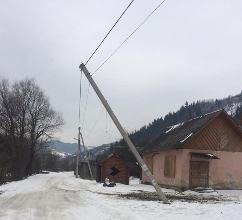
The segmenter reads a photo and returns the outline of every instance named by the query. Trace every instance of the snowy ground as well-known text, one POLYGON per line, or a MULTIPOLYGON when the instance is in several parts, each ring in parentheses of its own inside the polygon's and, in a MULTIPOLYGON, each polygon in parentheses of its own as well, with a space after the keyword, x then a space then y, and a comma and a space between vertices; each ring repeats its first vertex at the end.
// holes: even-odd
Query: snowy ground
MULTIPOLYGON (((149 201, 131 200, 119 197, 115 194, 124 194, 141 190, 152 192, 153 188, 151 186, 138 184, 137 181, 128 186, 120 184, 113 188, 105 188, 100 184, 93 181, 82 180, 74 178, 73 173, 51 173, 49 174, 42 174, 30 177, 25 180, 11 183, 0 186, 1 195, 0 196, 0 220, 76 220, 95 219, 99 220, 108 219, 125 219, 129 220, 140 219, 138 220, 147 219, 186 219, 190 220, 203 219, 237 219, 242 219, 242 191, 221 191, 212 193, 212 195, 225 198, 228 198, 232 201, 224 201, 203 203, 174 201, 169 206, 156 201, 149 201)), ((165 190, 167 193, 176 193, 171 190, 165 190)), ((187 192, 184 194, 194 194, 194 192, 187 192)))

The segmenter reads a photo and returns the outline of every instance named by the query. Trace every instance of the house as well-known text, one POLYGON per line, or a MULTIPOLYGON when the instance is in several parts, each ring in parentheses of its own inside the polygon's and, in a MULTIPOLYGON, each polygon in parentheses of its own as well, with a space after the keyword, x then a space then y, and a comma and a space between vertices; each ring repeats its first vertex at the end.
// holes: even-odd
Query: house
POLYGON ((100 177, 101 177, 100 181, 103 182, 104 182, 105 178, 109 178, 110 181, 114 181, 116 183, 120 183, 127 184, 128 186, 129 182, 130 172, 130 168, 126 162, 126 161, 116 154, 110 154, 110 155, 106 157, 106 158, 99 162, 100 169, 101 173, 100 177))
MULTIPOLYGON (((210 187, 224 189, 242 189, 242 133, 240 128, 224 110, 219 110, 185 122, 171 126, 167 131, 162 134, 156 139, 151 142, 149 147, 143 153, 143 157, 158 183, 165 186, 176 187, 183 189, 202 187, 210 187)), ((142 172, 142 182, 148 182, 148 178, 142 172)))
POLYGON ((82 153, 79 162, 79 174, 81 178, 86 179, 91 179, 91 178, 87 161, 87 158, 89 158, 90 167, 92 171, 93 177, 97 182, 104 182, 105 178, 109 178, 112 181, 125 184, 129 184, 129 176, 133 176, 141 178, 141 169, 137 163, 132 153, 127 146, 99 146, 101 147, 94 148, 85 153, 82 153))
MULTIPOLYGON (((113 182, 118 183, 129 184, 129 179, 132 167, 132 164, 131 164, 127 161, 123 159, 118 155, 114 153, 111 153, 107 155, 99 155, 99 156, 96 161, 90 160, 89 162, 90 168, 92 172, 93 178, 94 179, 98 182, 104 182, 105 178, 109 178, 110 181, 115 181, 113 182)), ((86 179, 91 179, 89 168, 87 160, 81 160, 79 163, 79 174, 81 178, 86 179)))

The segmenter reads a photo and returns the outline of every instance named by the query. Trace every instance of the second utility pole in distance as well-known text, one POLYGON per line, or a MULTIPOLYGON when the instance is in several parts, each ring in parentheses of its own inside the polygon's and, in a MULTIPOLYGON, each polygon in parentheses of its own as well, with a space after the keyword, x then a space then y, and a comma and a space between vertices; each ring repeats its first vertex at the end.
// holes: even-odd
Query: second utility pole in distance
POLYGON ((78 127, 78 144, 77 148, 76 163, 76 172, 75 175, 76 173, 76 178, 80 177, 79 176, 79 165, 80 151, 80 127, 78 127))

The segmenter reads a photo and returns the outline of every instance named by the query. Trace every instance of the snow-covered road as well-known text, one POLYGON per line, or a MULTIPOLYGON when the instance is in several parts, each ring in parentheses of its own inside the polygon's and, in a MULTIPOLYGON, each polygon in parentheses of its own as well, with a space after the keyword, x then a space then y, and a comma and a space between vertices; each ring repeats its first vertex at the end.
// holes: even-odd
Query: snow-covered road
POLYGON ((52 173, 48 174, 42 174, 30 177, 25 180, 14 182, 1 186, 0 189, 3 193, 0 196, 0 220, 76 220, 95 219, 99 220, 108 219, 128 219, 126 220, 135 219, 174 219, 178 218, 183 219, 210 219, 242 219, 242 205, 240 201, 234 202, 227 202, 203 204, 199 203, 174 202, 170 205, 165 205, 159 202, 151 201, 143 201, 123 199, 113 194, 133 192, 139 190, 153 191, 152 187, 139 184, 128 186, 119 184, 113 188, 105 188, 100 184, 93 181, 82 180, 74 178, 73 173, 52 173))

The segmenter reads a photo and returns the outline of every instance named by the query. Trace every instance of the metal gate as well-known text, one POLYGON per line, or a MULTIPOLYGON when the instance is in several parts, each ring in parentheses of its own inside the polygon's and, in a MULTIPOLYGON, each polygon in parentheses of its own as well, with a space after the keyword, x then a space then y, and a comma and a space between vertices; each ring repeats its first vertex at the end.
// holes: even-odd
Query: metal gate
POLYGON ((208 187, 209 185, 209 162, 207 161, 191 161, 190 164, 190 188, 203 187, 208 187))

